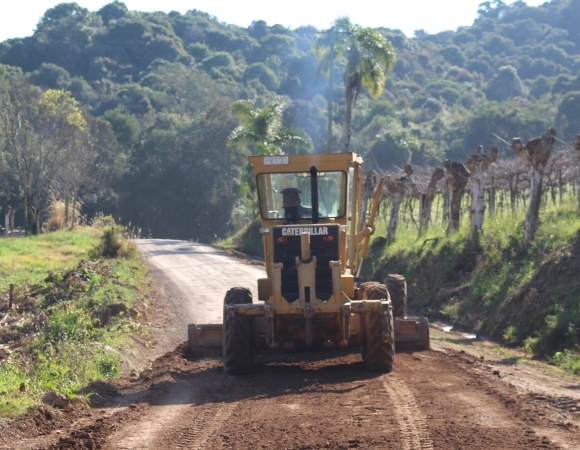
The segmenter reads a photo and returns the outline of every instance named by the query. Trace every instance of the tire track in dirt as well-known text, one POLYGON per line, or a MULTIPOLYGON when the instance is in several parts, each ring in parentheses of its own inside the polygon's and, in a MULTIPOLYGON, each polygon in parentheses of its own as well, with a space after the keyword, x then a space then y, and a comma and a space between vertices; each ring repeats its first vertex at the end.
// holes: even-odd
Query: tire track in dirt
POLYGON ((412 392, 407 388, 406 384, 393 373, 384 380, 383 384, 389 396, 394 409, 394 415, 401 434, 401 445, 403 450, 432 450, 434 447, 427 424, 419 406, 416 401, 412 392))
POLYGON ((180 422, 186 422, 180 427, 164 435, 152 444, 152 448, 162 448, 202 450, 207 448, 206 444, 209 438, 214 434, 231 415, 235 408, 238 406, 236 402, 227 404, 212 404, 202 408, 198 409, 194 412, 195 417, 187 421, 186 415, 191 415, 191 411, 184 411, 180 418, 180 422), (171 442, 170 446, 167 446, 167 442, 171 442))
POLYGON ((201 403, 210 387, 203 383, 194 386, 191 382, 181 381, 170 385, 165 391, 157 392, 151 402, 161 404, 151 404, 137 422, 123 428, 109 438, 104 448, 116 450, 174 448, 202 449, 207 448, 205 444, 214 432, 226 421, 237 406, 237 402, 226 403, 218 402, 201 403))

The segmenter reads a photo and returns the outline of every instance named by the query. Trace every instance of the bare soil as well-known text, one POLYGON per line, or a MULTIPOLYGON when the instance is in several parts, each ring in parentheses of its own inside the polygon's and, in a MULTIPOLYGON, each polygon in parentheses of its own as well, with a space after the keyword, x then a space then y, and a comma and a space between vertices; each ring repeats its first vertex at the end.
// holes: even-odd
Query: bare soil
MULTIPOLYGON (((238 378, 224 374, 220 357, 201 357, 190 354, 184 344, 186 323, 208 315, 206 304, 213 302, 220 315, 223 295, 232 284, 255 288, 255 278, 263 271, 259 266, 208 246, 172 241, 145 241, 139 245, 148 257, 157 288, 151 299, 148 319, 154 328, 158 345, 142 352, 142 360, 118 381, 94 384, 91 410, 76 402, 69 410, 37 409, 0 427, 0 448, 101 449, 189 448, 194 449, 343 449, 350 448, 373 449, 580 449, 580 398, 580 379, 563 377, 545 368, 525 364, 517 369, 493 358, 493 351, 470 346, 467 350, 451 340, 435 336, 432 351, 396 354, 395 369, 389 374, 367 372, 358 354, 324 352, 255 354, 255 373, 238 378), (202 287, 216 282, 213 294, 202 287), (538 380, 544 380, 544 386, 537 386, 538 380), (189 275, 191 283, 182 284, 189 275), (509 372, 523 372, 512 377, 509 372)), ((213 323, 221 321, 221 316, 213 316, 213 323)))

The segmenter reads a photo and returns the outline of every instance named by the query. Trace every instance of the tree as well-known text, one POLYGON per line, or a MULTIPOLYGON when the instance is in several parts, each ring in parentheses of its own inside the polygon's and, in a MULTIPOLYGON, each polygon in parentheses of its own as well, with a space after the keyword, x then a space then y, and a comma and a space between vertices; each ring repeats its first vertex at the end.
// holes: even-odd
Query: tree
POLYGON ((417 189, 414 181, 413 174, 414 172, 411 164, 407 164, 402 168, 405 175, 399 178, 387 178, 385 183, 391 198, 390 218, 387 228, 387 234, 386 238, 389 243, 394 242, 398 226, 400 206, 406 196, 412 196, 417 194, 417 189))
POLYGON ((469 173, 463 164, 445 159, 443 166, 445 168, 447 176, 447 184, 449 199, 449 220, 447 230, 448 233, 458 230, 460 225, 461 202, 464 194, 468 179, 469 173))
POLYGON ((99 10, 98 9, 97 13, 102 19, 105 25, 108 25, 111 20, 116 20, 124 17, 129 15, 129 11, 125 3, 120 2, 116 0, 104 6, 99 10))
POLYGON ((336 19, 332 28, 326 37, 317 41, 314 48, 316 52, 322 60, 321 70, 331 72, 335 58, 344 56, 346 63, 344 80, 345 96, 345 152, 350 151, 352 112, 357 100, 361 87, 365 88, 373 99, 379 98, 384 91, 387 75, 392 71, 395 58, 394 48, 381 31, 370 28, 365 28, 352 24, 347 17, 336 19))
POLYGON ((61 3, 46 11, 37 26, 34 36, 37 43, 41 45, 44 50, 41 57, 47 62, 54 63, 66 69, 71 73, 76 73, 79 68, 79 62, 83 61, 84 51, 92 42, 93 38, 102 24, 101 18, 95 13, 74 3, 61 3))
POLYGON ((514 152, 524 163, 528 165, 530 173, 530 183, 529 204, 525 219, 524 238, 524 248, 529 249, 540 224, 539 217, 540 206, 543 192, 542 188, 544 168, 551 154, 556 138, 556 130, 550 127, 542 136, 529 140, 524 146, 519 138, 514 138, 511 147, 514 152))
POLYGON ((489 166, 497 160, 499 154, 499 150, 497 146, 491 147, 489 156, 483 153, 483 146, 479 145, 469 158, 463 163, 469 174, 469 179, 471 183, 471 204, 469 212, 470 216, 470 233, 469 237, 472 241, 483 228, 484 213, 486 208, 484 196, 485 194, 486 176, 489 166))
POLYGON ((558 107, 558 113, 556 117, 556 124, 562 131, 563 138, 567 139, 571 139, 578 130, 578 118, 580 115, 580 91, 573 91, 566 94, 558 107))
POLYGON ((282 153, 282 147, 292 147, 296 150, 302 149, 311 150, 312 143, 309 137, 302 131, 283 127, 283 112, 287 105, 285 101, 277 100, 261 108, 256 107, 253 101, 240 100, 232 103, 232 111, 243 123, 235 129, 230 136, 228 143, 233 146, 239 144, 249 147, 252 153, 259 155, 272 155, 282 153))
POLYGON ((486 90, 486 95, 489 100, 503 101, 514 97, 525 96, 526 90, 514 67, 510 66, 505 66, 500 68, 497 74, 490 81, 486 90))
POLYGON ((429 223, 433 201, 437 192, 437 184, 445 175, 444 170, 440 167, 436 167, 433 172, 430 180, 425 191, 420 194, 420 215, 418 235, 419 239, 423 233, 427 231, 429 223))
POLYGON ((77 103, 68 92, 57 90, 48 90, 43 92, 23 79, 15 79, 9 84, 5 82, 0 83, 0 138, 4 139, 5 147, 3 170, 9 172, 17 181, 19 195, 25 207, 25 220, 28 228, 28 214, 32 218, 32 231, 35 235, 40 229, 40 218, 48 203, 50 194, 56 192, 58 180, 66 179, 71 160, 77 160, 74 156, 76 151, 83 145, 86 138, 87 123, 77 103))

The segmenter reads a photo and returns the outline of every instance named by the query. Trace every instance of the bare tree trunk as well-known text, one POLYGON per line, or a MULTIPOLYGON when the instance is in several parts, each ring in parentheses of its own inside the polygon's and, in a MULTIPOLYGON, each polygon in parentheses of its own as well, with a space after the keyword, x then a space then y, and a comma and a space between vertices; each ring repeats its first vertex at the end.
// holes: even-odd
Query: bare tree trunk
POLYGON ((76 218, 76 194, 73 194, 72 203, 72 215, 71 228, 74 228, 76 223, 75 224, 76 218))
POLYGON ((433 173, 425 193, 421 194, 421 201, 418 236, 421 237, 423 233, 427 231, 428 229, 432 205, 436 194, 437 184, 444 176, 444 170, 438 166, 433 173))
POLYGON ((490 217, 491 217, 495 216, 496 210, 496 196, 495 179, 495 175, 493 166, 491 167, 491 171, 490 186, 488 191, 489 193, 489 207, 490 217))
POLYGON ((469 239, 471 240, 482 230, 485 208, 485 195, 486 173, 490 165, 497 160, 499 151, 497 146, 493 146, 490 151, 490 156, 483 154, 483 146, 480 145, 470 157, 466 161, 464 165, 469 173, 469 179, 471 182, 471 204, 469 209, 470 217, 470 230, 469 239))
MULTIPOLYGON (((580 159, 580 134, 578 134, 575 142, 574 143, 574 148, 577 153, 577 154, 580 159)), ((580 173, 579 171, 578 181, 577 198, 578 209, 580 212, 580 173)))
POLYGON ((559 199, 559 204, 562 205, 563 201, 563 192, 565 188, 562 178, 562 168, 558 168, 558 183, 559 191, 558 195, 559 199))
POLYGON ((449 220, 449 209, 450 211, 449 201, 450 195, 448 182, 446 179, 446 182, 447 188, 443 194, 442 216, 442 223, 445 227, 446 226, 449 220))
POLYGON ((517 199, 519 179, 519 173, 510 176, 509 179, 510 201, 510 210, 511 208, 512 215, 515 215, 517 203, 517 199), (513 182, 513 176, 515 176, 515 182, 513 182))
POLYGON ((519 138, 514 138, 512 144, 512 150, 524 161, 530 165, 530 190, 529 205, 525 220, 524 237, 524 248, 529 248, 536 232, 539 226, 539 213, 542 196, 542 185, 544 169, 552 151, 555 142, 556 130, 551 128, 540 137, 529 140, 524 147, 519 138))
POLYGON ((65 208, 64 227, 66 228, 68 227, 69 219, 69 195, 68 192, 65 198, 65 208))
POLYGON ((363 185, 362 199, 361 206, 360 217, 359 230, 362 230, 366 221, 366 217, 368 204, 369 201, 373 196, 377 183, 377 178, 375 173, 371 171, 367 171, 363 185))
POLYGON ((389 184, 388 188, 392 192, 390 213, 390 217, 387 230, 387 240, 389 243, 395 241, 396 232, 398 225, 400 206, 404 196, 402 190, 403 192, 403 187, 401 182, 393 182, 393 184, 389 184), (397 189, 393 193, 392 189, 397 189))
POLYGON ((406 176, 394 180, 390 179, 386 179, 386 185, 388 190, 391 194, 391 206, 389 223, 387 229, 387 242, 391 242, 395 241, 397 226, 398 228, 400 207, 406 192, 412 192, 415 188, 412 175, 413 171, 411 164, 406 164, 404 169, 406 176))
POLYGON ((360 82, 360 73, 355 73, 351 75, 346 74, 345 85, 345 152, 350 152, 351 133, 352 111, 358 97, 360 82))
POLYGON ((467 170, 463 164, 455 162, 449 160, 445 160, 443 165, 447 172, 447 179, 449 195, 449 221, 447 227, 447 233, 458 230, 460 226, 460 220, 461 204, 468 178, 468 174, 467 170))
POLYGON ((334 69, 335 47, 335 31, 334 26, 331 29, 332 36, 331 51, 331 58, 329 70, 329 89, 327 103, 328 112, 327 127, 327 131, 328 135, 327 139, 327 152, 330 153, 332 152, 332 131, 333 119, 332 115, 333 107, 333 87, 334 69))
POLYGON ((27 196, 25 196, 24 199, 24 215, 25 231, 28 236, 29 230, 29 223, 28 219, 29 205, 29 201, 27 196))

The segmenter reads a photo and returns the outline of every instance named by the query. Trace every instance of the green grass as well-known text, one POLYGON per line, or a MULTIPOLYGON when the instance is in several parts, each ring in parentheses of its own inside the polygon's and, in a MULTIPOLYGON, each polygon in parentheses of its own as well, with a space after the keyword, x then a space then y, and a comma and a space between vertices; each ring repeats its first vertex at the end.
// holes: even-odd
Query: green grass
POLYGON ((263 257, 263 243, 261 234, 259 233, 260 225, 261 227, 259 220, 252 222, 241 229, 231 236, 215 243, 218 247, 225 248, 235 249, 253 256, 263 257))
POLYGON ((41 282, 49 273, 59 271, 76 264, 82 259, 87 257, 89 250, 97 244, 99 237, 99 230, 89 227, 78 227, 73 230, 65 230, 34 236, 18 238, 0 239, 0 291, 8 289, 9 284, 36 283, 41 282))
MULTIPOLYGON (((409 218, 409 204, 401 214, 401 223, 394 243, 372 246, 371 256, 363 268, 363 276, 381 281, 389 273, 401 273, 407 277, 410 306, 425 314, 442 318, 454 324, 467 327, 539 356, 550 358, 554 363, 575 372, 580 364, 580 276, 580 225, 576 198, 567 193, 561 202, 544 201, 540 212, 541 225, 530 249, 523 249, 525 207, 521 204, 513 214, 509 208, 497 212, 493 217, 486 213, 483 232, 473 242, 468 239, 468 214, 463 214, 461 230, 447 235, 440 219, 421 239, 417 238, 418 207, 414 204, 415 222, 409 218), (445 295, 445 289, 457 289, 454 295, 445 295)), ((386 236, 386 218, 380 218, 374 236, 386 236)), ((469 198, 461 208, 466 212, 469 198)), ((440 204, 436 204, 433 209, 441 211, 440 204)))
MULTIPOLYGON (((102 308, 115 303, 122 303, 130 310, 138 305, 146 288, 146 270, 144 265, 133 252, 129 258, 109 259, 100 258, 99 264, 78 264, 99 241, 99 231, 79 229, 74 231, 53 233, 12 243, 3 248, 2 261, 14 260, 14 269, 3 267, 7 275, 32 291, 36 291, 36 305, 42 309, 47 321, 39 334, 24 333, 24 337, 31 340, 0 364, 0 417, 12 417, 39 403, 43 394, 49 390, 56 390, 72 399, 85 387, 93 381, 117 377, 120 372, 120 353, 132 353, 132 334, 144 335, 148 332, 140 325, 138 309, 134 309, 132 314, 115 317, 104 327, 100 325, 99 313, 102 308), (82 282, 70 284, 70 269, 82 282), (36 259, 45 259, 46 254, 52 255, 50 264, 45 265, 36 259), (31 261, 33 270, 22 266, 24 261, 31 261), (63 295, 57 296, 51 295, 55 287, 63 295), (31 290, 27 280, 37 287, 31 290), (50 270, 52 274, 49 281, 45 281, 50 270), (27 247, 25 241, 33 243, 27 247)), ((40 318, 39 314, 29 315, 23 321, 24 326, 31 325, 40 318)), ((16 305, 23 299, 17 297, 16 305)))

